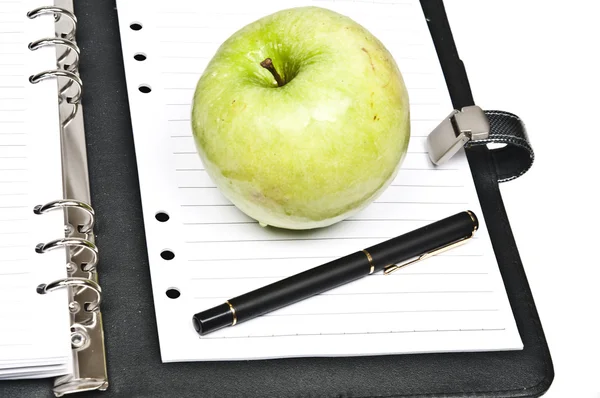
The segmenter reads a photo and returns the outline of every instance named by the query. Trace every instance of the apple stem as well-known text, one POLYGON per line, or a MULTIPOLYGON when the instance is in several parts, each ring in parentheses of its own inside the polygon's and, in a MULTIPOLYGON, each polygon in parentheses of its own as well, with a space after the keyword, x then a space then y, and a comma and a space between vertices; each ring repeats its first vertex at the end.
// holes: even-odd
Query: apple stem
POLYGON ((278 87, 285 85, 285 83, 275 68, 271 59, 272 58, 267 58, 259 64, 265 69, 269 70, 275 79, 278 85, 278 87))

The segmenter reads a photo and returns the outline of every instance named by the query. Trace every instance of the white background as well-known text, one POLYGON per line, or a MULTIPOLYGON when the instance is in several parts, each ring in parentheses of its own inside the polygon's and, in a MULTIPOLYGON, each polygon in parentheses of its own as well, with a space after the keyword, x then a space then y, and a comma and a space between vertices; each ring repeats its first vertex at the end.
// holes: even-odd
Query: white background
POLYGON ((597 290, 600 280, 599 185, 600 155, 600 3, 592 1, 445 0, 445 6, 460 56, 465 63, 476 103, 484 109, 499 109, 515 113, 524 119, 536 156, 533 168, 521 178, 501 185, 502 194, 554 362, 555 378, 545 398, 577 398, 600 397, 600 296, 597 290))

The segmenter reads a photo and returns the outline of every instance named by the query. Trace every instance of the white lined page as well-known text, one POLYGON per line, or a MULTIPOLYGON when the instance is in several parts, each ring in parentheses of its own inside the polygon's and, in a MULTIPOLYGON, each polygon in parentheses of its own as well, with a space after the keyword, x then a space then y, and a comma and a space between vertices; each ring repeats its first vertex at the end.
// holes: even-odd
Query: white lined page
POLYGON ((39 284, 66 277, 65 252, 60 250, 38 255, 34 250, 37 243, 52 241, 64 236, 62 211, 37 216, 33 212, 34 206, 63 197, 57 83, 51 80, 32 85, 28 80, 29 76, 41 71, 55 68, 56 56, 54 48, 44 48, 31 52, 26 46, 33 40, 54 36, 54 22, 51 15, 31 20, 26 17, 26 12, 42 5, 48 5, 48 1, 12 1, 0 0, 0 114, 0 304, 0 378, 50 377, 67 373, 71 368, 70 329, 67 293, 65 288, 43 296, 35 292, 39 284))
POLYGON ((233 0, 210 3, 177 0, 149 7, 140 1, 118 1, 118 7, 155 304, 163 362, 230 359, 254 359, 293 356, 321 356, 522 349, 522 345, 503 286, 464 153, 440 167, 433 167, 423 146, 427 135, 453 108, 419 2, 415 0, 359 1, 329 0, 241 2, 233 0), (301 5, 317 5, 345 14, 369 29, 391 51, 403 74, 411 101, 411 141, 401 169, 391 186, 374 202, 358 214, 328 228, 309 231, 285 231, 262 227, 231 204, 211 182, 195 149, 190 126, 191 101, 198 78, 220 44, 243 25, 278 10, 301 5), (393 237, 466 209, 480 215, 481 228, 470 243, 388 276, 373 275, 256 319, 199 338, 191 323, 191 315, 243 293, 393 237), (167 297, 166 291, 175 287, 182 295, 174 300, 167 297), (155 213, 166 212, 171 218, 166 222, 158 222, 155 213), (137 88, 144 83, 152 87, 152 92, 144 95, 137 88), (164 249, 176 254, 170 261, 160 257, 164 249), (135 53, 144 53, 148 58, 142 61, 133 59, 135 53), (132 22, 141 23, 142 30, 129 29, 132 22))

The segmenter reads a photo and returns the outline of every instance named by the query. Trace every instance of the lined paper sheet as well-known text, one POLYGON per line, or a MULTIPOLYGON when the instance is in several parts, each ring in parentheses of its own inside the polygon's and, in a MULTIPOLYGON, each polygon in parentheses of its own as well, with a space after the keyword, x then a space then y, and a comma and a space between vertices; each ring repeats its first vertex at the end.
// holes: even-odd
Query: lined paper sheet
POLYGON ((42 5, 48 5, 48 1, 17 1, 0 0, 0 304, 0 379, 9 378, 48 377, 67 373, 71 369, 70 329, 67 292, 63 289, 44 295, 36 294, 37 285, 66 277, 65 252, 60 250, 39 254, 34 251, 36 244, 53 240, 64 236, 62 211, 37 216, 33 212, 33 207, 63 197, 62 188, 61 153, 56 82, 51 80, 34 85, 28 82, 29 75, 57 67, 54 47, 30 51, 27 47, 28 43, 39 38, 54 36, 54 22, 52 16, 31 20, 26 17, 26 12, 42 5))
POLYGON ((162 361, 178 361, 269 358, 292 356, 322 356, 521 349, 521 344, 483 218, 477 236, 471 243, 388 276, 373 275, 245 323, 200 338, 191 325, 191 315, 233 297, 467 209, 482 215, 464 152, 441 167, 432 167, 424 148, 425 137, 452 109, 440 65, 418 0, 386 0, 240 1, 200 2, 177 0, 147 6, 147 1, 117 1, 141 190, 162 361), (410 95, 412 134, 408 153, 396 180, 375 202, 354 217, 327 228, 309 231, 287 231, 263 228, 232 205, 213 184, 195 150, 190 124, 191 102, 198 78, 221 43, 242 26, 279 9, 313 4, 345 14, 365 26, 387 46, 402 71, 410 95), (157 213, 169 214, 169 221, 157 221, 157 213), (139 86, 151 86, 151 93, 141 93, 139 86), (179 291, 178 298, 168 298, 167 291, 179 291), (131 23, 137 23, 142 29, 132 30, 131 23))

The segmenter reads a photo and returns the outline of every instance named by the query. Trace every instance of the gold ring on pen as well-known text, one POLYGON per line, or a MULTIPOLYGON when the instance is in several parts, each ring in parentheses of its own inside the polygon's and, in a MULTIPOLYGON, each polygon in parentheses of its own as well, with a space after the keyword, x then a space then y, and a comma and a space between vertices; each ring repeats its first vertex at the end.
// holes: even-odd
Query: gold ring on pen
POLYGON ((370 269, 369 274, 371 274, 374 272, 374 268, 375 268, 371 254, 366 250, 363 249, 362 252, 365 253, 366 256, 368 260, 370 265, 370 269))
POLYGON ((473 213, 469 210, 465 211, 468 213, 474 224, 474 230, 472 231, 477 231, 478 228, 478 224, 475 218, 473 213))
POLYGON ((231 326, 234 326, 237 322, 237 317, 235 309, 232 304, 228 301, 225 302, 228 304, 228 305, 232 314, 233 320, 231 326))

